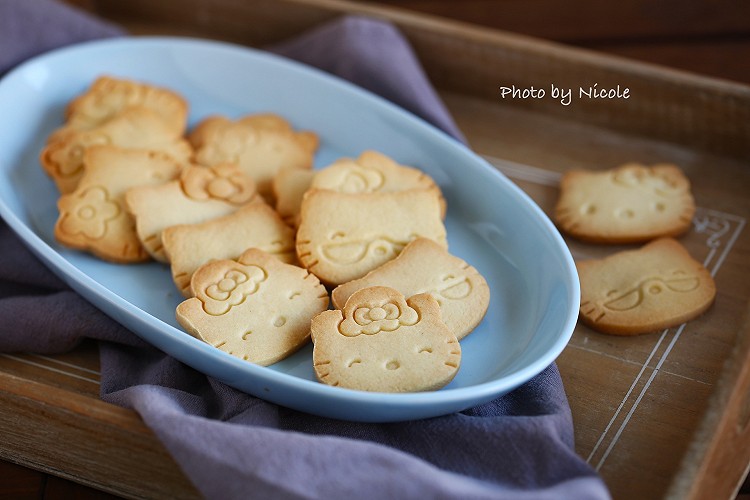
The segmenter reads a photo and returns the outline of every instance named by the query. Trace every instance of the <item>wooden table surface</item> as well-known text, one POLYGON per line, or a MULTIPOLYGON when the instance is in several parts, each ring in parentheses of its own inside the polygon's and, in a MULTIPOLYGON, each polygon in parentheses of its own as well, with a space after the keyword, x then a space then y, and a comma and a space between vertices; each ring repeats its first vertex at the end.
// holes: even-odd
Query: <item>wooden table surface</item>
MULTIPOLYGON (((636 0, 615 3, 580 0, 572 2, 513 0, 386 0, 382 3, 525 34, 750 84, 750 3, 706 0, 652 2, 636 0)), ((609 399, 595 402, 607 411, 591 411, 591 401, 578 396, 586 387, 570 391, 579 453, 607 477, 616 478, 616 468, 626 466, 628 449, 613 451, 626 434, 645 426, 664 438, 653 447, 666 449, 676 446, 684 451, 689 444, 679 430, 696 428, 702 415, 690 414, 690 399, 707 399, 718 376, 715 367, 700 367, 689 361, 684 338, 695 337, 702 328, 700 323, 633 341, 624 349, 620 340, 597 336, 581 327, 559 361, 566 386, 593 384, 591 375, 581 372, 591 351, 609 357, 613 386, 623 388, 609 399), (681 422, 648 422, 639 420, 636 410, 651 405, 658 406, 666 401, 683 409, 681 422), (664 381, 665 376, 687 380, 679 394, 667 391, 675 387, 664 381)), ((94 346, 88 344, 68 355, 51 357, 15 353, 0 357, 0 370, 7 380, 18 380, 18 386, 3 388, 6 402, 28 407, 30 421, 43 426, 45 415, 34 414, 42 386, 58 388, 61 394, 81 395, 81 404, 98 393, 98 366, 94 346), (38 382, 39 387, 26 383, 30 378, 38 382)), ((475 148, 529 192, 546 211, 556 196, 557 171, 520 166, 500 150, 488 132, 499 115, 460 95, 444 92, 443 96, 475 148)), ((76 463, 37 471, 24 466, 40 467, 0 449, 0 497, 27 498, 102 498, 105 494, 64 478, 86 482, 75 470, 76 463)), ((696 226, 688 237, 688 247, 717 274, 745 224, 731 212, 704 207, 698 215, 706 224, 696 226)), ((94 409, 109 422, 128 422, 134 436, 127 438, 147 448, 145 455, 164 462, 164 451, 156 449, 140 437, 149 433, 133 413, 102 404, 94 409)), ((172 462, 165 465, 166 488, 180 481, 180 472, 172 462)), ((654 476, 643 481, 664 481, 659 469, 676 467, 674 463, 653 463, 654 476)), ((517 120, 521 133, 528 117, 503 110, 502 120, 517 120)), ((729 349, 719 333, 705 344, 706 349, 729 349)), ((570 242, 575 256, 592 256, 592 248, 570 242)), ((73 413, 81 411, 75 398, 59 403, 73 413)), ((556 145, 569 140, 580 145, 580 139, 555 137, 556 145)), ((13 417, 0 413, 0 429, 13 417)), ((85 416, 78 435, 86 440, 85 416)), ((535 165, 546 167, 542 154, 535 165)), ((89 6, 88 0, 78 0, 72 3, 89 6)), ((103 487, 116 492, 117 484, 103 487)), ((655 147, 653 157, 663 154, 655 147)), ((659 491, 665 491, 668 485, 662 484, 659 491)))

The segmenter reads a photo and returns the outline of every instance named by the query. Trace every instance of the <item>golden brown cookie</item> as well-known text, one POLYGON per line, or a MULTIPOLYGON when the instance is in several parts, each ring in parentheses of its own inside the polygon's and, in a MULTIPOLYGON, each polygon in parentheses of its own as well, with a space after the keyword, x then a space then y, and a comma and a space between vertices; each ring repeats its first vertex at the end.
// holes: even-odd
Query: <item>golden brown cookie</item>
POLYGON ((177 288, 187 297, 193 296, 190 286, 190 278, 198 267, 213 259, 219 260, 236 258, 249 248, 257 248, 271 254, 285 263, 296 263, 294 240, 294 230, 284 223, 273 209, 264 203, 249 203, 231 214, 198 224, 180 225, 168 227, 162 231, 162 242, 171 267, 172 275, 177 288))
POLYGON ((662 236, 677 236, 689 229, 695 208, 689 182, 680 169, 674 165, 662 164, 649 167, 638 164, 627 164, 609 171, 590 171, 576 170, 565 173, 561 182, 561 193, 556 207, 555 218, 561 230, 581 240, 597 243, 628 243, 643 242, 662 236))
POLYGON ((83 160, 86 166, 86 171, 74 192, 62 196, 58 201, 59 217, 55 226, 55 237, 61 244, 74 248, 89 251, 105 260, 124 263, 147 260, 149 256, 137 237, 134 220, 125 207, 124 198, 125 192, 132 187, 166 182, 178 176, 182 166, 165 154, 140 150, 129 150, 111 146, 92 146, 86 150, 83 160))
POLYGON ((278 173, 273 182, 273 190, 275 197, 277 210, 285 221, 296 227, 299 225, 300 212, 303 195, 309 189, 323 189, 352 194, 356 193, 389 192, 417 189, 433 189, 439 194, 441 205, 441 216, 445 216, 446 204, 439 187, 430 177, 416 168, 400 165, 384 154, 374 151, 365 151, 356 159, 342 158, 317 171, 287 169, 278 173))
POLYGON ((304 194, 310 187, 316 172, 310 169, 292 168, 284 168, 274 178, 272 182, 272 189, 275 202, 275 208, 284 221, 289 225, 293 227, 299 227, 301 205, 304 194))
POLYGON ((693 259, 682 245, 672 238, 660 238, 637 250, 622 251, 600 260, 589 260, 576 262, 581 284, 581 296, 580 317, 585 324, 600 332, 621 335, 633 335, 651 332, 673 327, 695 318, 710 307, 715 297, 716 290, 713 278, 703 265, 693 259))
POLYGON ((411 392, 435 390, 448 384, 455 376, 460 366, 461 350, 458 340, 440 318, 440 307, 430 294, 415 295, 407 300, 396 290, 384 286, 361 289, 350 297, 343 310, 331 310, 321 313, 312 320, 313 364, 317 379, 329 385, 367 391, 390 392, 411 392))
POLYGON ((168 227, 180 224, 193 224, 203 222, 232 213, 242 206, 258 199, 253 181, 242 172, 235 164, 223 164, 213 167, 189 166, 183 169, 178 180, 154 186, 140 186, 129 190, 124 197, 128 211, 135 217, 138 237, 143 245, 153 258, 162 262, 167 262, 167 257, 164 251, 161 236, 162 231, 168 227))
POLYGON ((301 213, 301 222, 297 235, 296 248, 300 263, 327 284, 336 285, 359 278, 398 255, 409 242, 419 237, 431 239, 447 249, 446 231, 441 219, 440 198, 435 190, 416 190, 382 193, 347 194, 325 190, 311 190, 304 196, 301 213))
POLYGON ((77 185, 84 171, 83 159, 87 148, 96 145, 111 145, 129 149, 139 149, 167 154, 178 162, 187 162, 192 154, 192 150, 189 144, 165 124, 158 114, 148 108, 140 107, 130 107, 110 120, 90 130, 74 132, 66 135, 63 139, 52 142, 45 147, 40 156, 40 162, 47 173, 54 181, 62 194, 71 192, 77 185))
POLYGON ((315 277, 302 268, 284 263, 260 250, 250 248, 236 260, 213 261, 202 266, 193 274, 191 286, 197 295, 181 303, 176 310, 177 321, 192 335, 236 357, 264 366, 272 364, 292 354, 309 341, 311 319, 327 308, 329 300, 326 290, 315 277))
POLYGON ((115 117, 127 108, 136 106, 148 108, 156 113, 177 137, 185 133, 188 111, 188 103, 184 98, 172 90, 146 83, 106 76, 102 76, 96 79, 86 92, 77 97, 69 103, 66 109, 66 125, 51 135, 51 141, 63 138, 68 132, 89 130, 97 127, 115 117))
POLYGON ((195 150, 195 158, 198 163, 209 166, 227 162, 236 163, 255 181, 259 193, 269 198, 273 195, 271 184, 275 175, 283 168, 312 168, 313 158, 319 143, 318 136, 312 132, 306 131, 296 132, 286 120, 277 115, 265 114, 247 116, 234 121, 218 116, 211 117, 204 120, 191 132, 189 139, 195 150))
POLYGON ((401 253, 394 259, 373 270, 363 277, 337 286, 332 293, 332 300, 334 307, 341 309, 352 294, 361 289, 376 286, 386 286, 397 290, 407 297, 427 292, 434 297, 440 306, 443 321, 460 340, 472 331, 481 322, 489 306, 490 292, 488 284, 478 271, 461 259, 450 254, 445 248, 431 240, 423 238, 418 238, 407 245, 401 253))
POLYGON ((432 178, 423 172, 415 168, 399 164, 389 157, 376 151, 369 150, 364 152, 357 158, 342 158, 317 172, 310 187, 318 189, 326 189, 346 193, 392 192, 414 189, 429 189, 436 190, 440 197, 442 206, 441 214, 445 215, 445 203, 439 188, 432 178))

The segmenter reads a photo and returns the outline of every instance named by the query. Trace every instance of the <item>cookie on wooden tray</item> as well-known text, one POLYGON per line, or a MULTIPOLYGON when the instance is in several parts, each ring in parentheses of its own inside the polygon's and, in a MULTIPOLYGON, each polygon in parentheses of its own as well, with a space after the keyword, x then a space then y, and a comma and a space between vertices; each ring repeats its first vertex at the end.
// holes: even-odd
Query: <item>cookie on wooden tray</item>
POLYGON ((124 199, 125 193, 132 187, 166 182, 178 176, 182 166, 165 154, 140 150, 129 150, 111 146, 93 146, 86 150, 83 160, 86 165, 86 170, 74 192, 62 196, 58 201, 59 217, 55 226, 55 237, 61 244, 74 248, 89 251, 105 260, 123 263, 144 261, 150 257, 141 244, 136 232, 134 219, 126 209, 124 199))
POLYGON ((235 259, 249 248, 257 248, 266 252, 287 263, 296 263, 294 230, 284 223, 273 209, 264 203, 249 203, 228 216, 224 216, 201 223, 171 226, 162 231, 162 241, 164 250, 171 265, 171 270, 174 282, 184 296, 190 297, 194 294, 190 287, 190 281, 193 273, 202 265, 213 259, 235 259))
POLYGON ((336 285, 359 278, 398 255, 409 242, 419 237, 431 239, 447 249, 446 231, 442 221, 439 194, 433 190, 414 190, 384 193, 347 194, 325 190, 311 190, 304 196, 301 212, 301 222, 297 234, 296 250, 300 263, 327 284, 336 285))
POLYGON ((64 139, 52 142, 45 147, 40 156, 40 161, 47 174, 52 177, 61 193, 68 193, 74 190, 84 172, 83 158, 87 148, 96 145, 111 145, 129 149, 139 149, 167 154, 177 161, 186 163, 192 154, 192 149, 187 141, 181 138, 179 134, 165 125, 163 120, 152 110, 142 107, 130 107, 110 120, 90 130, 80 131, 65 135, 64 139))
POLYGON ((673 327, 695 318, 710 307, 716 295, 716 288, 712 277, 703 265, 693 259, 683 245, 671 238, 660 238, 638 249, 618 252, 603 259, 579 261, 577 266, 581 284, 581 296, 580 317, 585 324, 600 332, 619 335, 633 335, 651 332, 673 327))
POLYGON ((695 205, 690 189, 690 183, 679 168, 670 164, 661 164, 650 167, 632 163, 608 171, 592 171, 576 170, 568 172, 562 178, 560 195, 555 212, 556 222, 562 231, 581 240, 597 243, 628 243, 643 242, 662 236, 677 236, 688 230, 695 210, 695 205))
POLYGON ((163 120, 164 124, 178 136, 183 135, 187 125, 188 103, 184 98, 172 90, 146 83, 107 76, 101 76, 82 94, 71 101, 66 108, 66 125, 51 135, 50 141, 61 139, 70 132, 88 130, 99 126, 113 118, 127 108, 135 106, 144 107, 153 111, 163 120))
POLYGON ((396 289, 407 297, 427 292, 434 297, 440 306, 443 321, 460 340, 472 331, 482 320, 488 308, 490 299, 490 290, 486 281, 477 270, 461 259, 450 254, 445 248, 431 240, 423 238, 418 238, 408 244, 397 257, 370 272, 362 278, 350 281, 335 288, 332 293, 332 300, 334 307, 341 309, 352 294, 361 289, 373 286, 386 286, 396 289))
POLYGON ((328 308, 328 293, 316 277, 300 267, 286 264, 258 249, 249 249, 236 260, 218 260, 203 265, 193 274, 191 287, 195 290, 195 296, 179 304, 176 310, 177 320, 190 334, 234 356, 259 365, 267 366, 287 357, 309 341, 311 319, 328 308))
POLYGON ((195 158, 198 163, 209 166, 226 162, 237 163, 255 181, 259 193, 269 198, 272 194, 271 184, 274 177, 282 168, 312 168, 313 158, 319 143, 318 135, 308 131, 295 131, 287 121, 278 115, 264 114, 247 116, 234 121, 218 116, 210 117, 202 121, 189 135, 189 139, 195 150, 195 158))
POLYGON ((135 217, 138 236, 143 245, 153 258, 162 262, 167 262, 167 257, 164 251, 161 236, 162 231, 168 227, 180 224, 193 224, 203 222, 232 213, 242 206, 259 198, 256 193, 253 181, 240 170, 238 166, 231 164, 222 164, 214 167, 188 166, 183 169, 178 180, 154 186, 142 186, 130 189, 125 196, 126 205, 130 213, 135 217))
POLYGON ((442 321, 438 304, 430 294, 421 294, 405 299, 401 293, 388 287, 372 287, 357 291, 349 298, 343 310, 324 311, 312 320, 313 363, 316 376, 321 382, 334 386, 366 391, 389 392, 410 392, 436 390, 448 384, 455 376, 460 366, 461 348, 457 338, 442 321))

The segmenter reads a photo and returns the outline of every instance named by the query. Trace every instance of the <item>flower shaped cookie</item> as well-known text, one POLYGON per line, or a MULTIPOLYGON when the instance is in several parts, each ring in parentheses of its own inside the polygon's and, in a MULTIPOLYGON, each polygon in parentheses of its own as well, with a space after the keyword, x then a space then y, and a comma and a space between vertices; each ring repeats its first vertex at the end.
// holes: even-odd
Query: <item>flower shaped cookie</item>
POLYGON ((103 237, 107 231, 107 223, 122 213, 119 205, 111 200, 108 192, 104 186, 96 185, 74 195, 61 199, 59 206, 61 217, 60 223, 62 231, 73 235, 80 234, 89 239, 97 239, 103 237))

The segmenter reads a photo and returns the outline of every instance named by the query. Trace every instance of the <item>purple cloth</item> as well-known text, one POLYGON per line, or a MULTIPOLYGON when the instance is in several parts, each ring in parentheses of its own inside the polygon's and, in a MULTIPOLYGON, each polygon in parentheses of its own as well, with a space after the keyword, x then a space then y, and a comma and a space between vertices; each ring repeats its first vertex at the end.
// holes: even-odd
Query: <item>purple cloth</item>
MULTIPOLYGON (((65 352, 87 337, 99 340, 101 360, 101 396, 104 400, 136 410, 163 443, 201 493, 208 498, 338 498, 355 495, 370 498, 439 498, 600 499, 610 497, 602 481, 574 451, 571 415, 559 374, 554 364, 531 381, 510 394, 461 413, 425 420, 385 424, 369 424, 338 421, 301 413, 246 395, 190 368, 150 346, 86 302, 52 275, 19 241, 4 223, 0 223, 0 351, 65 352)), ((429 84, 406 42, 392 25, 359 18, 343 18, 273 50, 346 77, 392 99, 460 138, 460 134, 429 84)), ((121 31, 49 0, 0 0, 0 73, 29 56, 56 46, 93 38, 119 35, 121 31), (43 31, 54 17, 54 33, 33 38, 26 35, 43 31)))

